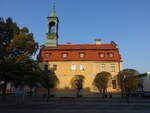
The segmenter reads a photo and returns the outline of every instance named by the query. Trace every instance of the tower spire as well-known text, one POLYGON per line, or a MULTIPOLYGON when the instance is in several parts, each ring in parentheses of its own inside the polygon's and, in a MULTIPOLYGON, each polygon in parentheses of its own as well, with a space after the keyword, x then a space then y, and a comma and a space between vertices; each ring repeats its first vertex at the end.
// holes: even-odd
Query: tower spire
POLYGON ((53 0, 53 8, 51 13, 51 17, 56 17, 56 0, 53 0))
POLYGON ((58 32, 58 28, 59 20, 56 14, 56 9, 55 0, 52 0, 53 6, 51 14, 48 18, 47 16, 48 20, 48 26, 47 33, 45 34, 47 34, 45 46, 49 47, 52 46, 57 46, 58 44, 58 37, 59 39, 58 32))

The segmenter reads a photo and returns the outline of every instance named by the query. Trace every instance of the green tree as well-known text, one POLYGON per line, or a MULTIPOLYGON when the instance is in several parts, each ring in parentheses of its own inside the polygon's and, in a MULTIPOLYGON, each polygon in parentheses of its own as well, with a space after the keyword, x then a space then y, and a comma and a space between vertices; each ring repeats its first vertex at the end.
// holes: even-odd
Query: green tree
POLYGON ((83 87, 83 85, 85 77, 82 75, 76 75, 72 78, 71 83, 72 88, 76 89, 77 91, 77 97, 79 97, 79 94, 81 90, 83 87))
POLYGON ((5 99, 6 95, 6 91, 7 83, 10 83, 13 77, 13 72, 14 74, 16 70, 17 71, 16 69, 17 65, 12 57, 8 57, 6 58, 5 59, 5 63, 1 65, 0 66, 0 71, 1 69, 0 74, 0 80, 3 84, 2 91, 2 99, 5 100, 6 98, 5 99))
POLYGON ((50 70, 43 70, 45 71, 41 70, 41 78, 40 82, 42 86, 46 89, 47 89, 47 103, 49 101, 50 91, 52 89, 56 87, 59 82, 59 80, 55 73, 56 72, 54 72, 50 70))
POLYGON ((121 71, 118 73, 118 81, 121 91, 121 95, 123 99, 124 93, 128 94, 126 93, 130 94, 131 91, 135 91, 138 87, 139 83, 137 76, 139 73, 137 70, 133 69, 125 69, 121 71))
POLYGON ((98 73, 95 78, 94 81, 94 85, 95 85, 101 94, 102 91, 103 95, 103 98, 105 94, 108 87, 111 76, 112 75, 108 72, 100 72, 102 73, 98 73))
MULTIPOLYGON (((30 96, 32 96, 32 90, 33 88, 38 86, 40 81, 40 74, 41 70, 38 64, 38 62, 32 59, 27 57, 28 56, 22 56, 22 58, 20 59, 18 59, 20 64, 22 65, 22 67, 19 72, 22 72, 22 81, 23 85, 28 86, 30 89, 30 96)), ((20 79, 19 73, 18 76, 16 73, 16 77, 18 77, 18 80, 16 78, 14 79, 18 81, 15 82, 19 81, 20 79)), ((20 85, 19 83, 18 85, 20 85)))
POLYGON ((5 100, 6 100, 6 89, 7 83, 13 82, 16 86, 17 84, 19 85, 23 79, 24 73, 22 72, 27 72, 28 70, 23 69, 23 62, 25 62, 17 59, 21 59, 23 57, 27 57, 25 58, 31 59, 32 55, 37 51, 38 47, 38 42, 37 44, 34 40, 33 34, 29 32, 28 28, 25 27, 21 29, 17 25, 11 18, 6 19, 6 21, 2 18, 0 18, 0 57, 0 70, 1 68, 0 77, 0 81, 4 82, 3 83, 2 99, 5 100), (7 68, 7 69, 4 68, 8 67, 7 68))

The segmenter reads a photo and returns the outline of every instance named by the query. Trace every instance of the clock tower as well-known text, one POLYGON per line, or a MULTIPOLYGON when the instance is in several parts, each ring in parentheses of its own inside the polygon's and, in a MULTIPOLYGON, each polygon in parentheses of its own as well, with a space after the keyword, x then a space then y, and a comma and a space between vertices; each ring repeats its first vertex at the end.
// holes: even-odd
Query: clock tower
POLYGON ((56 17, 56 13, 55 6, 52 11, 50 16, 46 18, 48 18, 48 25, 47 23, 48 27, 47 31, 46 36, 47 34, 45 46, 49 47, 53 47, 54 45, 54 47, 58 45, 58 28, 59 20, 57 16, 56 17))

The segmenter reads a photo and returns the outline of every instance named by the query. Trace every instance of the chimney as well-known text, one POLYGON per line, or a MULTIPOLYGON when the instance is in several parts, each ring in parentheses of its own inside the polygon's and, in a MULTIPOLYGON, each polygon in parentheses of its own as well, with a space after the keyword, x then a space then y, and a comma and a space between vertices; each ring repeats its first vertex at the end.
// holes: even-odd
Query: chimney
POLYGON ((101 39, 95 39, 95 44, 97 45, 101 45, 102 44, 101 39))

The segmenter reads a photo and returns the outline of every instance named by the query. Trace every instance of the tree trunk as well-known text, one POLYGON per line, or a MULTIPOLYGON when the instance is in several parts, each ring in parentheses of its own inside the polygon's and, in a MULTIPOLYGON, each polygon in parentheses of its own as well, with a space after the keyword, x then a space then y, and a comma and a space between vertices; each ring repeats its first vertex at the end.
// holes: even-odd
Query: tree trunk
POLYGON ((29 96, 32 97, 33 96, 32 87, 30 87, 30 91, 29 94, 30 92, 29 96))
POLYGON ((6 101, 6 91, 7 85, 7 81, 4 81, 2 92, 2 101, 6 101))
POLYGON ((49 101, 50 93, 50 89, 48 87, 47 92, 47 103, 49 101))
POLYGON ((124 96, 124 92, 122 88, 121 90, 121 97, 123 100, 124 96))
POLYGON ((80 90, 77 90, 77 97, 79 97, 79 94, 80 90))
POLYGON ((102 98, 103 94, 102 89, 99 89, 100 98, 101 96, 102 98))
POLYGON ((104 99, 105 97, 105 89, 102 90, 103 96, 104 99))

